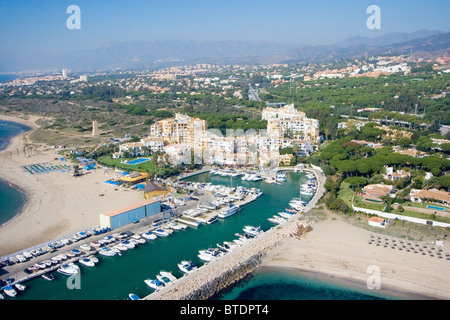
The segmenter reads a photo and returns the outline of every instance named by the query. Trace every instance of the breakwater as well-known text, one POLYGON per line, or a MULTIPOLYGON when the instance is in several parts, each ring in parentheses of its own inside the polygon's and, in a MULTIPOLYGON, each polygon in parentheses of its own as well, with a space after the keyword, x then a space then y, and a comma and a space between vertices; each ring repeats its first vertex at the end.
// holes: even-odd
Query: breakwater
POLYGON ((258 266, 269 251, 284 239, 294 236, 300 236, 305 232, 312 230, 310 226, 304 221, 298 218, 293 218, 292 221, 288 221, 283 227, 274 227, 236 249, 228 253, 224 256, 203 266, 172 284, 144 298, 146 300, 205 300, 211 297, 220 291, 232 285, 254 271, 258 266))

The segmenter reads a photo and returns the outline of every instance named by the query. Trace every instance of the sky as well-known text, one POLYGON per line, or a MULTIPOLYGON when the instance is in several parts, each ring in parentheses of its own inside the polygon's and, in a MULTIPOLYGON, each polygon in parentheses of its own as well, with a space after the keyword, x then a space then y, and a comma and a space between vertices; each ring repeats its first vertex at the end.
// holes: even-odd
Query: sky
POLYGON ((0 0, 0 59, 4 61, 34 60, 44 55, 57 55, 79 50, 93 50, 114 41, 145 40, 194 40, 205 41, 238 40, 279 41, 303 45, 326 45, 354 36, 367 36, 372 37, 391 32, 413 32, 421 29, 450 31, 450 1, 444 0, 417 1, 413 0, 282 0, 111 0, 0 0), (377 5, 381 10, 379 31, 367 29, 366 22, 370 15, 366 12, 369 5, 377 5), (68 29, 66 22, 71 16, 66 9, 71 5, 77 5, 80 9, 80 29, 68 29))

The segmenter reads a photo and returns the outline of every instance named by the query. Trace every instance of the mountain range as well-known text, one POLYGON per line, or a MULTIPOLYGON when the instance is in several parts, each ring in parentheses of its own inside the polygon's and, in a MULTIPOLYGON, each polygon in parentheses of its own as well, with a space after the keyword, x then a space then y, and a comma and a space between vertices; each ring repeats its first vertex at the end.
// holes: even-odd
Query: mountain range
POLYGON ((345 40, 328 45, 306 45, 300 46, 288 43, 253 41, 180 41, 176 40, 158 41, 133 41, 113 42, 94 50, 73 52, 70 54, 55 58, 47 62, 46 68, 54 68, 58 70, 65 68, 77 71, 148 68, 203 63, 226 64, 261 64, 284 63, 310 63, 346 59, 367 57, 380 54, 411 55, 417 57, 430 58, 450 55, 450 33, 437 30, 421 30, 411 33, 402 33, 398 32, 385 34, 377 37, 352 37, 345 40))

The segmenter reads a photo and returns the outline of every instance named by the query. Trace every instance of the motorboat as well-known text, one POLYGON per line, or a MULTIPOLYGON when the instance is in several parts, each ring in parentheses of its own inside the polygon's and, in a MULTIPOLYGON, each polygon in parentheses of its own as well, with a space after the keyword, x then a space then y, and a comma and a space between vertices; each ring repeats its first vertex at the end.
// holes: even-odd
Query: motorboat
POLYGON ((211 224, 217 221, 218 219, 218 215, 214 215, 206 221, 207 224, 211 224))
POLYGON ((148 286, 156 291, 157 291, 164 287, 165 286, 164 283, 157 279, 152 280, 148 279, 143 281, 148 285, 148 286))
POLYGON ((191 261, 182 261, 178 264, 178 268, 183 272, 186 274, 190 273, 191 272, 196 269, 197 269, 197 266, 191 261))
POLYGON ((226 218, 233 215, 238 211, 239 207, 231 203, 232 204, 228 204, 225 208, 220 211, 219 212, 217 216, 220 218, 226 218))
POLYGON ((237 246, 237 244, 230 242, 229 242, 226 241, 221 244, 217 244, 217 247, 223 251, 228 252, 229 252, 236 248, 237 246))
POLYGON ((52 274, 48 273, 45 274, 44 275, 43 273, 42 278, 48 281, 52 281, 54 280, 54 276, 52 274))
POLYGON ((43 262, 37 262, 39 263, 35 263, 34 266, 38 267, 39 269, 43 269, 47 268, 47 264, 43 262))
POLYGON ((174 230, 182 230, 186 228, 186 227, 176 222, 172 222, 167 226, 174 230))
POLYGON ((71 251, 67 252, 66 251, 65 255, 70 258, 71 258, 75 257, 75 253, 71 251))
POLYGON ((278 215, 283 218, 286 219, 290 219, 293 215, 292 213, 284 212, 279 212, 278 215))
POLYGON ((286 221, 286 219, 280 216, 276 215, 272 216, 274 217, 268 218, 268 222, 269 221, 272 223, 276 224, 280 224, 286 221))
POLYGON ((223 254, 222 252, 218 250, 213 248, 210 248, 206 250, 200 250, 199 253, 198 257, 202 260, 207 262, 215 260, 223 254))
POLYGON ((77 249, 72 249, 72 252, 76 255, 82 254, 80 253, 82 252, 77 249))
POLYGON ((120 243, 120 244, 125 246, 128 249, 134 249, 136 247, 135 244, 127 240, 125 240, 120 243))
POLYGON ((90 267, 94 267, 95 265, 95 264, 91 259, 87 258, 82 258, 84 259, 80 259, 79 262, 84 265, 90 267))
POLYGON ((235 234, 238 238, 239 239, 234 239, 233 242, 234 242, 238 245, 242 245, 246 243, 249 239, 244 235, 238 234, 237 233, 235 234))
POLYGON ((153 240, 157 238, 157 236, 151 232, 150 231, 143 233, 141 236, 146 239, 151 240, 153 240))
POLYGON ((256 236, 257 236, 263 232, 261 228, 260 227, 246 226, 243 229, 243 230, 247 235, 255 237, 256 236))
POLYGON ((152 230, 153 234, 154 234, 160 237, 168 237, 169 235, 169 233, 165 230, 161 228, 157 228, 159 229, 152 230))
POLYGON ((91 246, 88 244, 82 244, 81 246, 80 244, 80 249, 87 251, 90 251, 91 250, 91 246))
POLYGON ((168 285, 172 283, 178 279, 174 276, 173 276, 171 272, 169 272, 161 271, 159 275, 156 276, 158 280, 162 282, 166 285, 168 285))
POLYGON ((79 267, 77 266, 73 263, 68 263, 60 266, 56 271, 62 274, 71 276, 79 273, 79 267))
POLYGON ((18 283, 17 282, 14 286, 20 291, 24 291, 26 288, 26 286, 22 284, 18 283))
POLYGON ((104 256, 114 256, 118 253, 115 252, 111 249, 107 247, 105 247, 101 249, 98 253, 104 256))
POLYGON ((125 244, 120 243, 115 245, 110 249, 115 249, 120 251, 118 252, 122 251, 126 251, 128 250, 127 246, 123 245, 125 244))
POLYGON ((7 285, 4 289, 4 293, 9 296, 11 297, 15 297, 17 295, 17 291, 14 289, 12 285, 7 285))
POLYGON ((93 255, 89 256, 88 258, 95 263, 98 263, 99 261, 99 259, 93 255))
POLYGON ((136 294, 132 293, 131 292, 128 296, 129 300, 140 300, 140 299, 136 294))

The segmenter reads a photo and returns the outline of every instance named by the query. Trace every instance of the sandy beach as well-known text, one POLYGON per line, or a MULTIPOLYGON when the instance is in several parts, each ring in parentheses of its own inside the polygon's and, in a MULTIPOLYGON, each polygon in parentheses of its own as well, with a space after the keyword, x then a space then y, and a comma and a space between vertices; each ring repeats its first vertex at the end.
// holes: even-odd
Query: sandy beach
MULTIPOLYGON (((40 163, 46 163, 54 165, 66 164, 71 165, 68 161, 64 162, 59 160, 58 149, 41 148, 42 152, 38 155, 25 156, 22 147, 30 131, 13 138, 7 148, 0 153, 0 177, 25 192, 27 196, 27 203, 22 212, 9 222, 0 228, 0 256, 5 256, 59 237, 99 225, 99 214, 105 212, 123 207, 143 200, 142 192, 135 191, 125 191, 121 187, 116 191, 114 186, 105 183, 105 181, 119 175, 115 172, 108 172, 102 169, 98 169, 81 177, 75 178, 67 171, 36 175, 25 172, 22 166, 40 163), (101 192, 105 196, 98 196, 101 192)), ((23 123, 35 128, 39 127, 35 122, 39 117, 31 117, 27 120, 1 115, 0 119, 23 123)))
POLYGON ((332 278, 343 279, 360 287, 367 287, 367 280, 372 285, 376 284, 371 277, 379 270, 380 289, 375 288, 371 290, 385 290, 398 296, 409 299, 450 299, 450 275, 448 271, 450 267, 450 261, 446 259, 445 254, 450 252, 448 248, 381 235, 375 230, 371 231, 354 226, 335 214, 329 215, 327 220, 312 224, 313 230, 301 236, 301 238, 293 237, 287 238, 269 252, 261 267, 283 268, 295 271, 311 273, 319 277, 324 276, 328 279, 332 278), (406 247, 422 248, 426 244, 426 255, 412 251, 399 250, 397 246, 402 246, 399 241, 403 241, 406 247), (439 259, 435 253, 441 247, 443 259, 439 259), (433 246, 434 257, 429 256, 428 251, 433 246), (392 249, 392 243, 397 243, 396 248, 392 249), (375 240, 370 244, 368 243, 370 239, 375 240), (376 245, 377 241, 381 242, 380 246, 376 245), (384 243, 389 243, 385 248, 384 243), (415 243, 421 245, 416 247, 415 243))

